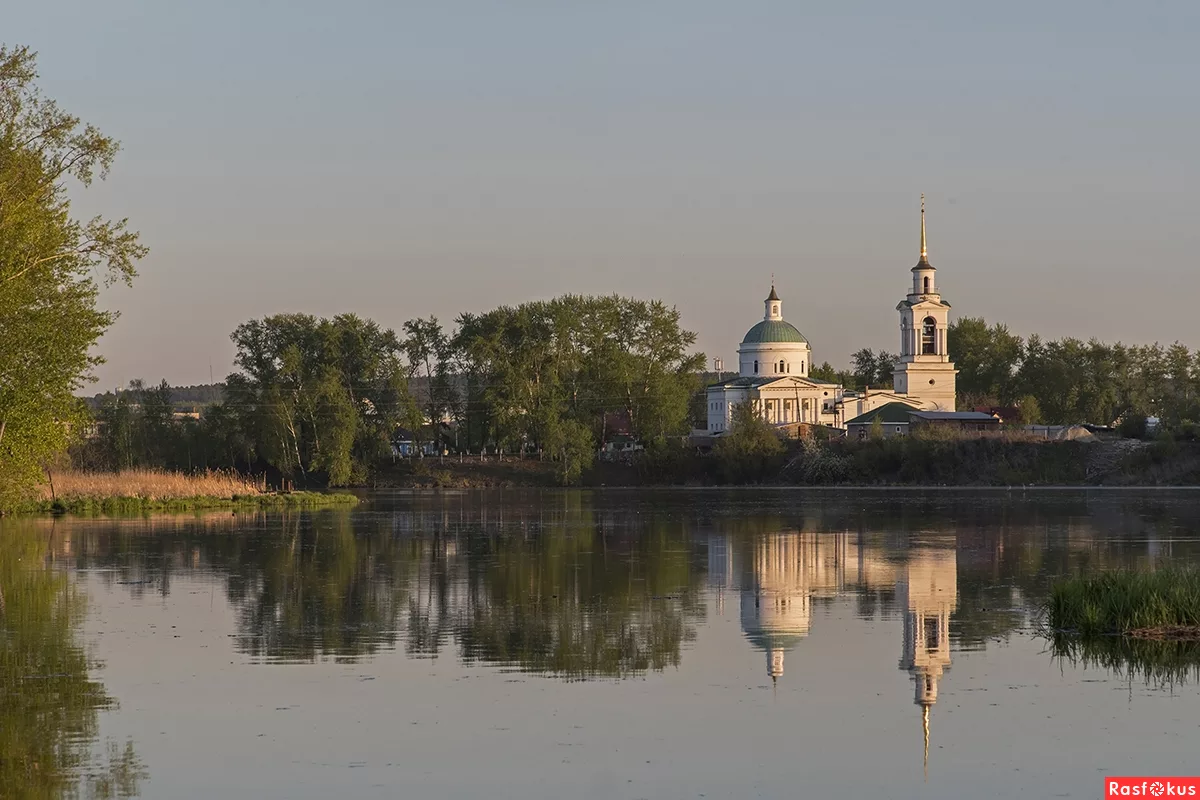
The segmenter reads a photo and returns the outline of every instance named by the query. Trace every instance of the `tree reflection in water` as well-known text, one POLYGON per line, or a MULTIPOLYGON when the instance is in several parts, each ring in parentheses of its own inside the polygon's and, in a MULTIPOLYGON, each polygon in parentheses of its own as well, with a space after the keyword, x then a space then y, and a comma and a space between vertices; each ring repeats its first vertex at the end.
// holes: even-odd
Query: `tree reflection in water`
MULTIPOLYGON (((282 514, 228 514, 72 523, 75 565, 105 568, 101 579, 128 582, 130 592, 170 592, 172 576, 182 572, 221 583, 237 614, 236 648, 255 659, 272 661, 353 660, 400 646, 415 657, 438 657, 450 650, 460 659, 574 679, 627 676, 677 665, 705 610, 704 593, 725 583, 751 588, 751 597, 785 606, 798 636, 812 608, 843 598, 865 619, 899 616, 911 611, 896 593, 906 586, 905 570, 935 563, 957 599, 950 607, 948 639, 958 650, 980 649, 1028 624, 1052 577, 1073 570, 1134 566, 1164 557, 1196 559, 1200 544, 1172 536, 1182 526, 1200 525, 1194 504, 1109 495, 1046 494, 1033 501, 1004 493, 857 494, 852 492, 796 494, 713 492, 487 492, 410 494, 361 509, 282 514), (776 588, 750 566, 792 558, 801 572, 776 588), (741 565, 724 578, 713 570, 724 560, 741 565), (724 548, 728 558, 714 559, 715 548, 724 548)), ((783 649, 765 638, 767 651, 783 649)))
POLYGON ((99 712, 114 705, 101 683, 89 677, 89 668, 95 668, 79 638, 86 600, 66 573, 46 565, 53 542, 53 528, 28 522, 5 522, 0 532, 0 789, 7 798, 123 798, 136 796, 146 773, 131 743, 109 742, 103 753, 95 753, 99 712))

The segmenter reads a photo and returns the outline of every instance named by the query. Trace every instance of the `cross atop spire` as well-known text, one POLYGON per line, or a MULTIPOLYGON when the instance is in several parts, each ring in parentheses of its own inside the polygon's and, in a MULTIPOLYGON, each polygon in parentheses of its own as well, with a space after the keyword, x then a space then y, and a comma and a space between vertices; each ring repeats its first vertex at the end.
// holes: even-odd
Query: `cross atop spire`
POLYGON ((925 196, 922 192, 921 197, 921 223, 920 246, 920 259, 923 263, 928 261, 925 219, 925 196))

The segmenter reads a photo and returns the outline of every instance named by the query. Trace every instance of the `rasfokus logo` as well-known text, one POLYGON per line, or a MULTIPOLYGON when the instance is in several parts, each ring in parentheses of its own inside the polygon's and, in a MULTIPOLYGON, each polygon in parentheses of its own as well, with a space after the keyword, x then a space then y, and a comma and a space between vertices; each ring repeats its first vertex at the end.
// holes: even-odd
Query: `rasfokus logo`
POLYGON ((1156 776, 1152 777, 1109 777, 1105 779, 1105 798, 1136 797, 1158 798, 1181 797, 1200 797, 1200 777, 1166 776, 1156 776))

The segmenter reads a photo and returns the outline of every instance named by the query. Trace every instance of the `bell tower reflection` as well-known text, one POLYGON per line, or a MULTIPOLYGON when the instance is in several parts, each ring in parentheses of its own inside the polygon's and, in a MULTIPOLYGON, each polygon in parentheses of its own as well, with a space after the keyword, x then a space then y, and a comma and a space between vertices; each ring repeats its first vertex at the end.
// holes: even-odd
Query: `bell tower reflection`
POLYGON ((957 604, 956 551, 919 550, 911 553, 897 586, 897 599, 904 614, 903 652, 898 666, 910 673, 914 682, 914 703, 921 708, 926 771, 928 766, 929 726, 930 710, 937 701, 939 680, 951 664, 949 636, 950 617, 957 604))
POLYGON ((710 532, 708 536, 708 581, 715 592, 718 613, 722 613, 726 592, 737 590, 740 596, 740 623, 746 639, 765 654, 767 673, 775 682, 784 675, 786 655, 808 636, 813 624, 813 600, 876 592, 888 597, 887 607, 902 616, 902 652, 898 666, 909 673, 913 682, 914 702, 921 710, 926 770, 928 761, 930 711, 937 701, 940 680, 951 664, 950 619, 957 606, 957 576, 956 549, 951 538, 941 547, 927 545, 898 551, 854 533, 781 532, 744 536, 710 532))

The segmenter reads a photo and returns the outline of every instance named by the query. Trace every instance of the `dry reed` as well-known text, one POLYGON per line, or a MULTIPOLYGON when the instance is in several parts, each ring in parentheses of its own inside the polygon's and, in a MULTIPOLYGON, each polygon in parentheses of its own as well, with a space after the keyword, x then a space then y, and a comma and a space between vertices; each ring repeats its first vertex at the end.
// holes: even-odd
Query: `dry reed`
POLYGON ((135 468, 114 473, 69 471, 52 473, 52 482, 41 486, 41 500, 50 500, 54 497, 60 500, 90 499, 95 500, 118 497, 134 497, 152 501, 180 500, 200 497, 229 498, 262 495, 264 491, 257 482, 233 472, 213 471, 197 474, 188 474, 135 468))

